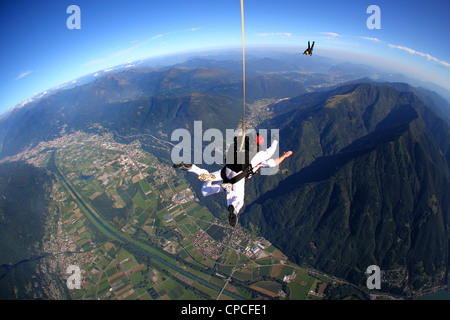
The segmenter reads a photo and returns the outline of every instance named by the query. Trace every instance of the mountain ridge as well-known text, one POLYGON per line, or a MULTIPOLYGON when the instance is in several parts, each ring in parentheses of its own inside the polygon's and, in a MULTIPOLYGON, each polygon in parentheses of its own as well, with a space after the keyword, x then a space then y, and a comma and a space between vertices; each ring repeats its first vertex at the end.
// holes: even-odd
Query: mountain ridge
POLYGON ((447 178, 433 186, 427 179, 439 172, 436 168, 432 169, 423 180, 418 179, 409 185, 407 180, 420 174, 421 164, 415 163, 415 170, 408 166, 404 158, 411 155, 411 151, 405 154, 395 150, 404 150, 402 145, 411 144, 410 149, 418 148, 408 128, 400 137, 375 148, 345 159, 330 170, 327 166, 328 162, 317 162, 309 171, 305 169, 281 182, 278 187, 263 195, 250 205, 243 221, 261 227, 261 233, 276 245, 284 248, 289 256, 298 264, 311 265, 316 268, 357 283, 363 283, 365 268, 372 264, 379 265, 383 271, 406 265, 411 279, 410 285, 417 289, 427 281, 416 282, 436 276, 436 271, 448 273, 448 239, 449 205, 448 200, 442 192, 450 186, 447 178), (397 179, 389 179, 379 172, 380 168, 371 168, 367 163, 379 162, 378 166, 385 166, 397 179), (394 164, 381 158, 386 155, 397 158, 402 164, 394 164), (416 270, 422 262, 425 272, 416 270), (377 182, 375 188, 370 182, 377 182))
MULTIPOLYGON (((345 130, 330 136, 319 131, 308 147, 286 141, 286 148, 298 153, 302 150, 317 150, 309 153, 310 157, 301 154, 287 159, 281 168, 290 172, 279 177, 260 178, 250 185, 251 198, 241 220, 244 225, 258 226, 262 235, 278 246, 284 248, 295 263, 313 267, 357 283, 363 283, 365 269, 373 263, 388 271, 401 266, 410 278, 399 288, 389 288, 395 292, 410 293, 429 282, 445 284, 448 271, 448 256, 450 205, 446 191, 450 189, 448 163, 437 141, 421 115, 432 111, 424 109, 424 104, 412 93, 405 93, 365 85, 341 88, 339 92, 344 94, 346 99, 352 99, 347 89, 352 88, 354 93, 363 88, 368 89, 365 111, 377 109, 375 101, 380 101, 379 93, 386 93, 392 103, 381 103, 389 112, 383 116, 372 114, 376 122, 365 121, 369 133, 347 130, 355 133, 353 141, 345 143, 351 135, 339 137, 345 130), (258 194, 258 185, 269 182, 270 188, 261 187, 258 194), (334 142, 322 144, 321 139, 334 142)), ((292 123, 300 124, 297 130, 288 128, 292 135, 315 132, 311 128, 310 111, 318 118, 323 111, 334 121, 342 123, 342 118, 331 118, 338 95, 333 92, 331 100, 304 108, 299 106, 297 118, 292 115, 292 123), (299 121, 306 118, 309 122, 299 121)), ((345 110, 352 110, 351 103, 340 101, 345 110)), ((288 113, 295 113, 292 108, 288 113)))

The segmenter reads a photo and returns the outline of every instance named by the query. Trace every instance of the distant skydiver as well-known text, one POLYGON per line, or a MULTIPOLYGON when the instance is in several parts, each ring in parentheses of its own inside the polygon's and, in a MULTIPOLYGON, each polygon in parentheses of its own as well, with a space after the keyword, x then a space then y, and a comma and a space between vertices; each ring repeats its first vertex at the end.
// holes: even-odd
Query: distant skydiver
POLYGON ((315 41, 314 40, 311 47, 310 45, 310 41, 308 41, 308 48, 304 51, 303 55, 304 54, 312 56, 312 53, 315 41))
POLYGON ((245 164, 238 164, 237 145, 238 147, 237 137, 234 138, 234 144, 228 149, 227 159, 234 159, 233 163, 227 163, 222 169, 212 173, 193 164, 186 164, 182 162, 174 165, 174 168, 183 170, 197 174, 199 180, 204 182, 202 189, 202 195, 206 197, 215 194, 225 191, 227 194, 226 196, 229 214, 228 222, 234 228, 237 222, 237 215, 244 204, 245 190, 245 183, 260 168, 277 167, 283 160, 292 155, 292 151, 285 152, 282 156, 276 159, 271 159, 277 148, 278 144, 278 140, 273 140, 272 145, 266 151, 259 151, 259 147, 264 145, 264 137, 257 135, 256 138, 257 152, 253 158, 249 162, 250 146, 248 136, 245 137, 245 164), (230 158, 230 152, 234 152, 233 158, 230 158), (212 184, 212 182, 220 182, 216 184, 212 184))

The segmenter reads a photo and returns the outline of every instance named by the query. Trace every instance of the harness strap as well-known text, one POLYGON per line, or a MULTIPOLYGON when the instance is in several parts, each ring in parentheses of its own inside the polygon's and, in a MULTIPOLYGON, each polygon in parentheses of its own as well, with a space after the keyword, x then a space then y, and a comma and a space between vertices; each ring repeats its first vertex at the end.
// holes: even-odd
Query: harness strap
MULTIPOLYGON (((222 179, 225 183, 229 183, 234 184, 243 179, 244 178, 248 180, 254 173, 253 169, 251 165, 249 156, 250 152, 249 136, 244 136, 246 137, 241 140, 245 141, 245 165, 227 164, 223 167, 220 173, 222 179), (235 172, 240 172, 236 176, 230 179, 226 175, 226 169, 227 167, 231 170, 235 172)), ((234 137, 234 143, 233 147, 234 155, 234 161, 237 162, 238 152, 238 142, 237 137, 234 137)), ((255 167, 257 167, 263 163, 261 162, 255 167)), ((259 152, 259 145, 257 145, 257 149, 259 152)))
POLYGON ((252 169, 251 165, 249 165, 242 171, 237 175, 234 177, 230 179, 226 176, 226 170, 227 166, 224 166, 221 170, 220 175, 221 173, 221 177, 224 182, 225 183, 229 183, 234 184, 243 179, 244 177, 247 181, 254 173, 252 169))
POLYGON ((243 178, 247 178, 248 172, 248 170, 241 171, 241 173, 230 179, 227 177, 226 176, 226 170, 227 166, 224 166, 221 171, 221 177, 224 182, 225 183, 229 183, 234 184, 243 179, 243 178))

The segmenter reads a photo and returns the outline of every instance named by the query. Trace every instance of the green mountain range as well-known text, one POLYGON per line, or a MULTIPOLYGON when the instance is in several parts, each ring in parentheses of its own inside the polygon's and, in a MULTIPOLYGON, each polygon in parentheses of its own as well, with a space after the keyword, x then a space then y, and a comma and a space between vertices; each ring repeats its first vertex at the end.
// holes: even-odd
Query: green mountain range
POLYGON ((261 233, 276 245, 283 248, 296 263, 307 265, 358 283, 364 283, 366 267, 375 264, 385 271, 401 268, 409 275, 401 290, 419 289, 430 282, 447 282, 449 255, 449 224, 450 212, 448 192, 450 186, 449 175, 448 146, 450 142, 448 125, 433 114, 417 96, 409 92, 401 92, 391 87, 368 84, 355 84, 342 87, 330 92, 292 99, 274 107, 285 113, 271 120, 271 124, 280 126, 280 144, 284 151, 291 150, 295 153, 283 163, 280 169, 286 171, 276 176, 262 177, 250 185, 251 202, 243 216, 244 224, 258 226, 261 233))

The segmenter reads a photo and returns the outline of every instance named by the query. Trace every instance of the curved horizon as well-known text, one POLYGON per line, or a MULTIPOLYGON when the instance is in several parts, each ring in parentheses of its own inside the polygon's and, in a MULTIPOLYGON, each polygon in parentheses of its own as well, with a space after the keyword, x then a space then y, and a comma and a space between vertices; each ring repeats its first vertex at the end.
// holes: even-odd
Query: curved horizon
MULTIPOLYGON (((228 2, 210 2, 201 0, 189 2, 174 0, 161 3, 153 3, 141 0, 131 0, 126 5, 121 1, 77 1, 80 9, 80 29, 69 29, 66 24, 71 15, 66 12, 71 3, 67 1, 53 3, 19 0, 8 4, 0 14, 0 23, 4 30, 10 30, 0 35, 0 40, 5 49, 0 78, 0 114, 37 95, 89 74, 124 64, 141 60, 193 52, 235 48, 242 48, 240 1, 228 2)), ((379 4, 381 29, 369 29, 366 23, 370 16, 366 11, 372 3, 368 1, 339 3, 327 0, 318 4, 287 0, 279 2, 246 0, 244 4, 246 48, 264 47, 274 49, 289 48, 303 52, 308 40, 317 42, 313 54, 379 67, 384 66, 397 73, 434 83, 450 91, 450 55, 449 44, 444 40, 450 23, 445 14, 448 3, 444 0, 425 3, 421 1, 399 1, 379 4)))

